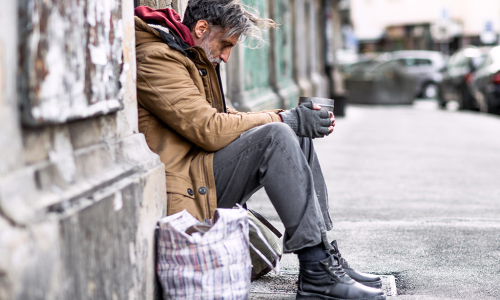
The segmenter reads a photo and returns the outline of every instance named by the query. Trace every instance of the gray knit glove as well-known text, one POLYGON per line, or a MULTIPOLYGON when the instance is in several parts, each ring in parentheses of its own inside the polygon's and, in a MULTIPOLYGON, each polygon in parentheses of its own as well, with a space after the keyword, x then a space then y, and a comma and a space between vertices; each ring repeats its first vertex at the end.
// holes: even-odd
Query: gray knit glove
POLYGON ((300 105, 295 108, 288 110, 279 113, 284 123, 290 126, 295 133, 300 137, 319 138, 329 134, 329 130, 328 127, 332 125, 328 111, 322 110, 313 110, 313 104, 309 102, 300 105))

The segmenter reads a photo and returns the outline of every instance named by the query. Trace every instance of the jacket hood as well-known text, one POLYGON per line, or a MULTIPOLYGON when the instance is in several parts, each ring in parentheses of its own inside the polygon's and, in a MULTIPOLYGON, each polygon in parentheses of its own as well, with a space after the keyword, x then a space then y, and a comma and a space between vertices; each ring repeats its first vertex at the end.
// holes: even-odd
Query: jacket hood
POLYGON ((155 24, 163 26, 174 32, 178 36, 189 46, 194 46, 194 41, 189 28, 181 23, 181 19, 179 15, 174 10, 169 8, 161 9, 154 10, 146 6, 140 6, 134 9, 135 15, 148 24, 155 24))

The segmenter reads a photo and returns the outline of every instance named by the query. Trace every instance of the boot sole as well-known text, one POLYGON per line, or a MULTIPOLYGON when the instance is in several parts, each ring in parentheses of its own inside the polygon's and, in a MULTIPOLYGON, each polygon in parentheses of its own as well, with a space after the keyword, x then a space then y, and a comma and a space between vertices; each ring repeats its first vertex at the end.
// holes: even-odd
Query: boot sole
POLYGON ((369 282, 365 282, 357 281, 360 283, 366 286, 380 289, 382 286, 382 281, 380 280, 378 281, 369 282))
POLYGON ((386 300, 386 296, 384 295, 377 296, 368 298, 359 298, 351 299, 339 298, 323 295, 298 291, 297 293, 296 300, 386 300))

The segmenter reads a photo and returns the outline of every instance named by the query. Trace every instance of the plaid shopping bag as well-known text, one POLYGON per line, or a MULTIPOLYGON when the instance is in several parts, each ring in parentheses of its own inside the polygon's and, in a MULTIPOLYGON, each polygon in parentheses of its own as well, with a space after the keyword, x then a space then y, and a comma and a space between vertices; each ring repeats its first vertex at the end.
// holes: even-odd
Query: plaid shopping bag
POLYGON ((249 252, 248 225, 247 211, 242 208, 235 209, 217 209, 215 215, 216 221, 207 232, 192 230, 201 223, 185 211, 161 219, 159 223, 157 250, 157 273, 162 286, 164 299, 248 299, 250 287, 251 261, 249 252))

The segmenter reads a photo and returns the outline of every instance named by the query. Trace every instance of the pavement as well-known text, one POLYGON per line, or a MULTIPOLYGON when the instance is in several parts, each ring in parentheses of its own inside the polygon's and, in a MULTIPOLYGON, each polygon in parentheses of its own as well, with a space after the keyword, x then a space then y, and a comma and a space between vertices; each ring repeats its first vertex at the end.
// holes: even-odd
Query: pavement
MULTIPOLYGON (((384 275, 384 288, 389 300, 446 300, 450 299, 473 300, 500 300, 500 117, 482 113, 458 111, 453 106, 441 111, 434 100, 418 100, 411 106, 371 106, 351 105, 347 108, 345 117, 337 118, 335 132, 327 138, 315 140, 315 145, 329 191, 331 216, 334 222, 334 229, 328 233, 330 239, 337 239, 342 256, 357 270, 384 275)), ((267 275, 252 283, 251 299, 295 299, 298 262, 294 254, 283 255, 280 273, 267 275)), ((264 192, 260 191, 248 201, 248 206, 261 213, 283 232, 283 226, 264 192)))

